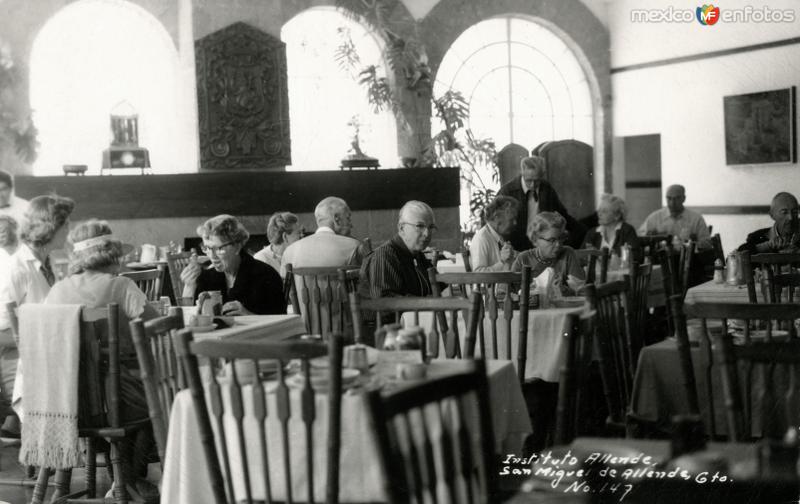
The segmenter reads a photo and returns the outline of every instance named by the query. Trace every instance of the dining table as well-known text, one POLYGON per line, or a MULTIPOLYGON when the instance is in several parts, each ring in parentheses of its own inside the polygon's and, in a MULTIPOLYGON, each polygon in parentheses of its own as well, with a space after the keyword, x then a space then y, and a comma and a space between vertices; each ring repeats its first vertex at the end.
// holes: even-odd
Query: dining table
POLYGON ((211 330, 207 327, 200 328, 191 326, 192 316, 196 315, 197 309, 195 305, 188 307, 181 307, 183 314, 185 327, 193 330, 193 337, 195 341, 211 339, 235 339, 244 341, 279 340, 307 333, 305 325, 300 315, 292 314, 257 315, 245 315, 219 318, 230 326, 211 330))
MULTIPOLYGON (((688 304, 697 303, 749 303, 750 301, 746 285, 742 284, 731 285, 725 282, 720 283, 710 280, 692 287, 687 290, 684 303, 688 304)), ((756 289, 757 297, 758 302, 764 302, 764 297, 761 289, 756 289)))
MULTIPOLYGON (((164 461, 161 494, 161 504, 214 504, 206 460, 201 443, 196 410, 189 391, 185 390, 177 394, 171 412, 166 455, 164 461)), ((357 387, 344 392, 341 410, 340 497, 340 502, 386 502, 377 443, 370 422, 364 388, 357 387)), ((511 362, 488 360, 486 364, 496 453, 520 453, 524 438, 531 432, 531 426, 522 392, 511 362)), ((316 397, 316 419, 314 430, 314 466, 315 482, 325 482, 326 464, 328 401, 326 393, 320 391, 316 397)), ((304 495, 307 478, 304 461, 293 456, 304 453, 305 445, 300 418, 290 419, 293 495, 304 495)), ((469 365, 465 360, 431 360, 425 380, 467 370, 469 365)), ((281 501, 285 494, 283 468, 277 456, 270 466, 274 498, 281 501)), ((280 446, 280 422, 272 415, 267 418, 266 427, 268 446, 280 446)), ((249 421, 245 426, 245 438, 248 443, 259 440, 258 427, 249 421)), ((384 387, 402 386, 394 375, 393 368, 389 367, 389 373, 380 377, 384 387)), ((274 411, 276 398, 274 387, 265 384, 268 411, 274 411)), ((293 415, 300 411, 300 389, 293 388, 290 393, 293 415)), ((262 461, 257 455, 247 461, 251 474, 260 474, 262 461)), ((264 489, 258 482, 253 489, 255 499, 264 499, 264 489)), ((324 502, 325 484, 315 485, 318 501, 324 502)), ((477 422, 478 414, 476 401, 466 421, 477 422)), ((251 406, 252 396, 245 391, 245 413, 251 406)), ((375 366, 370 373, 385 373, 387 366, 375 366)), ((241 470, 234 465, 231 474, 240 474, 241 470)), ((225 439, 236 440, 232 431, 225 439)), ((226 423, 226 432, 232 424, 226 423)))
MULTIPOLYGON (((568 315, 582 313, 585 309, 583 299, 577 304, 571 299, 570 306, 528 309, 527 348, 525 366, 525 380, 538 379, 549 382, 558 382, 560 378, 560 368, 564 360, 567 349, 565 327, 568 315)), ((520 310, 515 308, 511 320, 511 352, 508 354, 508 341, 503 310, 498 310, 497 329, 497 354, 495 355, 492 334, 492 321, 486 317, 482 318, 482 327, 484 346, 488 358, 496 358, 505 359, 509 354, 515 370, 518 366, 517 357, 520 310)), ((416 315, 412 313, 404 313, 402 318, 405 326, 418 326, 423 328, 427 334, 434 334, 433 330, 434 318, 432 312, 421 312, 416 315)), ((466 347, 466 321, 460 315, 457 319, 460 349, 464 354, 466 347)), ((481 335, 479 327, 476 344, 476 357, 483 357, 480 343, 481 335)), ((444 342, 440 335, 439 348, 439 355, 445 355, 444 342)))

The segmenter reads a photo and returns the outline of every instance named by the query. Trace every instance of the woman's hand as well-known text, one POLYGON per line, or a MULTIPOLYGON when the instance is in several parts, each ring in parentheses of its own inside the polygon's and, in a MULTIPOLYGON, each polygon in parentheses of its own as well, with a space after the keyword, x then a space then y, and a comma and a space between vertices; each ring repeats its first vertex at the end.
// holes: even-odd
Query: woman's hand
POLYGON ((253 313, 248 310, 238 301, 229 301, 222 306, 222 314, 227 316, 250 315, 253 313))
POLYGON ((201 273, 202 269, 197 261, 190 261, 188 265, 183 269, 180 275, 180 279, 185 286, 190 286, 194 289, 195 287, 196 289, 197 281, 201 273))

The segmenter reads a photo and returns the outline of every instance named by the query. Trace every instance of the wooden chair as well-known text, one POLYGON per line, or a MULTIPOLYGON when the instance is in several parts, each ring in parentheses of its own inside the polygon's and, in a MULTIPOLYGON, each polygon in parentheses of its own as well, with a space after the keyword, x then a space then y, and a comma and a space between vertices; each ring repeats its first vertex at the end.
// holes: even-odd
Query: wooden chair
POLYGON ((576 249, 575 251, 578 258, 582 264, 587 264, 587 270, 586 283, 595 283, 596 279, 596 269, 598 261, 600 265, 600 278, 598 283, 606 283, 610 257, 610 251, 606 246, 601 249, 576 249))
MULTIPOLYGON (((107 348, 100 344, 100 353, 108 359, 108 385, 103 404, 89 404, 94 401, 81 393, 79 404, 79 425, 78 436, 86 441, 85 468, 86 488, 79 492, 68 495, 72 470, 57 471, 56 476, 56 489, 52 500, 79 504, 101 502, 109 502, 104 499, 96 499, 96 443, 98 439, 107 439, 110 443, 110 461, 113 468, 114 491, 112 503, 125 504, 129 502, 144 502, 142 498, 133 490, 132 500, 129 495, 132 488, 128 487, 122 467, 123 462, 118 443, 138 430, 146 427, 149 422, 149 418, 123 423, 120 417, 120 370, 119 347, 119 306, 113 303, 104 308, 83 308, 81 318, 81 353, 88 351, 93 342, 107 341, 107 348), (100 408, 105 419, 102 426, 86 427, 86 416, 100 408)), ((43 503, 51 469, 44 467, 40 469, 31 504, 43 503)), ((88 380, 93 380, 101 385, 104 381, 99 374, 99 369, 84 369, 80 373, 88 380)))
MULTIPOLYGON (((675 250, 670 246, 659 250, 659 261, 661 265, 663 286, 666 300, 675 295, 679 295, 683 299, 688 289, 692 259, 694 253, 695 245, 693 241, 687 245, 681 246, 680 250, 675 250)), ((668 334, 670 335, 674 334, 675 326, 670 303, 666 303, 668 334)))
POLYGON ((465 268, 466 273, 467 272, 472 272, 471 258, 471 254, 468 248, 464 248, 461 253, 465 268))
MULTIPOLYGON (((766 436, 781 438, 790 424, 796 426, 798 412, 796 368, 800 361, 800 348, 795 330, 788 331, 788 336, 778 336, 773 326, 782 322, 793 327, 794 321, 800 318, 800 306, 785 304, 697 303, 683 305, 686 318, 702 318, 703 328, 702 339, 713 342, 714 365, 722 370, 722 382, 727 412, 728 435, 732 440, 739 441, 751 439, 754 416, 752 399, 758 399, 762 405, 760 413, 762 429, 766 436), (727 329, 730 320, 741 320, 741 339, 734 347, 732 331, 727 329), (709 331, 709 320, 719 320, 724 331, 709 331), (782 366, 786 381, 774 381, 775 370, 782 366), (757 375, 763 378, 761 390, 754 390, 757 375), (767 328, 759 331, 758 338, 754 338, 754 326, 759 324, 767 328), (786 390, 782 400, 775 397, 781 385, 786 390), (785 410, 775 407, 779 402, 790 409, 785 410), (738 379, 740 372, 744 374, 743 380, 738 379), (785 383, 790 383, 790 388, 786 389, 785 383)), ((714 397, 719 393, 709 386, 709 397, 714 397)))
POLYGON ((750 303, 757 303, 757 289, 766 278, 766 299, 771 303, 779 302, 781 294, 775 283, 775 276, 800 272, 800 253, 769 253, 752 255, 744 250, 741 255, 742 268, 747 287, 750 303), (755 274, 758 270, 759 275, 755 274))
POLYGON ((186 374, 200 428, 201 439, 208 464, 215 502, 231 504, 242 502, 264 501, 264 496, 253 496, 254 480, 261 479, 259 487, 265 489, 266 502, 274 502, 272 483, 270 479, 270 461, 280 460, 284 470, 286 495, 282 501, 291 502, 296 498, 315 502, 314 445, 327 439, 327 474, 325 503, 338 503, 342 384, 342 337, 337 334, 331 335, 327 345, 317 341, 295 340, 272 343, 257 342, 209 341, 193 342, 191 330, 181 330, 175 334, 175 347, 186 374), (298 453, 293 453, 289 426, 290 421, 301 423, 306 448, 300 458, 304 464, 302 469, 307 476, 306 495, 292 496, 292 459, 298 460, 298 453), (257 379, 241 377, 243 370, 257 370, 261 359, 277 360, 277 387, 267 395, 263 378, 256 373, 257 379), (309 359, 327 355, 329 360, 329 380, 325 392, 314 390, 309 359), (317 394, 324 395, 328 404, 328 431, 323 439, 313 437, 317 394), (293 359, 301 360, 302 390, 290 393, 286 365, 293 359), (279 422, 282 447, 268 446, 265 421, 279 422), (224 370, 224 373, 215 373, 205 386, 201 380, 198 357, 211 359, 213 370, 224 370), (231 472, 232 455, 229 448, 235 444, 240 455, 241 471, 231 472), (242 408, 243 384, 253 386, 246 392, 254 397, 252 408, 242 408), (258 437, 252 439, 245 436, 244 421, 257 423, 258 437), (232 415, 236 425, 232 428, 223 429, 223 416, 232 415), (263 472, 257 472, 247 461, 262 460, 263 472), (241 482, 244 495, 234 493, 234 479, 241 482), (293 411, 296 402, 291 398, 296 393, 300 396, 299 408, 293 411), (275 405, 267 406, 269 396, 275 397, 275 405), (223 399, 223 389, 231 400, 223 399), (276 449, 283 455, 278 460, 276 449))
MULTIPOLYGON (((525 267, 521 273, 507 272, 486 272, 440 273, 433 266, 428 271, 434 297, 442 297, 441 284, 449 285, 451 293, 455 293, 464 299, 468 299, 473 291, 481 296, 480 314, 478 318, 477 337, 481 355, 485 358, 512 360, 512 318, 516 311, 518 315, 518 327, 516 332, 517 350, 517 371, 520 382, 524 383, 525 367, 527 356, 529 301, 531 278, 530 267, 525 267), (500 355, 498 344, 498 334, 505 339, 506 354, 500 355), (522 292, 516 310, 510 293, 522 292), (489 351, 485 333, 489 330, 491 347, 489 351), (498 332, 498 322, 502 323, 502 328, 498 332)), ((440 327, 447 325, 446 316, 441 312, 439 322, 440 327)))
POLYGON ((120 273, 120 275, 129 278, 134 281, 141 291, 145 293, 148 301, 159 301, 162 294, 162 283, 164 275, 164 266, 160 265, 156 269, 139 271, 135 271, 120 273))
POLYGON ((358 291, 361 275, 360 269, 339 268, 339 281, 341 285, 343 285, 345 290, 348 295, 352 292, 358 291))
MULTIPOLYGON (((631 326, 630 331, 635 341, 644 341, 644 335, 649 307, 648 299, 652 266, 648 261, 644 264, 639 264, 633 263, 630 269, 630 274, 628 277, 630 284, 630 293, 629 297, 631 316, 631 326)), ((638 361, 638 354, 642 347, 634 348, 632 354, 634 363, 638 361)))
POLYGON ((662 243, 670 244, 673 236, 666 234, 660 235, 650 235, 640 236, 639 239, 644 255, 643 257, 649 257, 651 263, 655 264, 659 261, 661 246, 662 243))
POLYGON ((714 260, 718 259, 722 261, 724 266, 726 259, 723 249, 719 233, 718 233, 711 236, 710 240, 712 245, 712 249, 714 252, 714 260))
MULTIPOLYGON (((363 298, 353 291, 350 295, 350 306, 356 343, 368 342, 365 333, 363 311, 375 313, 377 328, 387 323, 401 322, 402 313, 412 313, 414 325, 420 326, 420 312, 433 312, 432 333, 427 340, 427 355, 434 358, 438 357, 440 337, 444 344, 446 358, 462 358, 458 330, 458 312, 461 312, 466 328, 464 357, 474 358, 477 329, 479 322, 481 297, 478 293, 473 293, 469 300, 459 298, 411 297, 394 297, 374 299, 363 298), (445 314, 451 314, 451 319, 447 322, 445 314), (440 324, 444 318, 446 325, 440 324)), ((383 348, 383 341, 375 341, 376 348, 383 348)))
POLYGON ((138 360, 141 378, 143 383, 151 422, 160 460, 162 464, 166 453, 167 432, 172 404, 177 393, 187 387, 182 369, 177 359, 172 339, 173 332, 185 328, 181 309, 173 307, 168 315, 144 322, 140 318, 130 322, 130 329, 138 360))
POLYGON ((579 435, 583 402, 586 384, 589 377, 589 368, 592 357, 595 312, 587 312, 581 315, 575 314, 568 314, 566 323, 567 331, 564 335, 567 339, 565 357, 560 370, 554 444, 559 445, 568 445, 579 435))
MULTIPOLYGON (((287 277, 292 276, 293 282, 289 285, 290 291, 290 300, 295 314, 302 315, 308 334, 320 334, 325 339, 334 332, 342 333, 349 332, 347 325, 348 301, 346 286, 339 281, 339 271, 342 267, 308 267, 296 268, 291 264, 286 264, 286 271, 287 277)), ((358 270, 357 266, 343 268, 347 270, 358 270)))
POLYGON ((180 275, 183 270, 189 263, 192 253, 191 251, 184 251, 186 252, 173 253, 167 255, 167 264, 170 278, 172 285, 173 291, 176 301, 182 298, 183 294, 183 284, 180 278, 180 275))
POLYGON ((493 459, 495 450, 485 365, 482 360, 475 360, 469 372, 429 380, 388 393, 373 391, 368 394, 368 404, 378 444, 386 491, 390 503, 437 502, 445 489, 448 495, 446 502, 473 503, 496 502, 498 485, 493 459), (420 416, 425 417, 427 412, 435 411, 438 426, 434 437, 430 428, 418 428, 420 416), (477 425, 467 420, 467 411, 477 413, 477 425), (435 454, 441 454, 441 463, 437 464, 435 454), (421 436, 411 436, 412 431, 419 432, 421 436), (466 484, 458 485, 459 476, 466 484))
MULTIPOLYGON (((669 299, 675 329, 674 333, 676 338, 682 379, 682 386, 685 391, 688 402, 688 414, 699 415, 700 413, 698 393, 693 360, 691 354, 691 346, 688 334, 687 321, 684 309, 684 299, 679 295, 673 295, 669 299)), ((705 365, 706 377, 706 383, 710 385, 711 381, 711 369, 710 362, 706 361, 705 365)), ((704 348, 706 355, 710 355, 711 348, 710 341, 703 341, 704 348)), ((714 407, 712 403, 710 410, 713 418, 714 407)))
POLYGON ((622 280, 599 285, 590 284, 586 285, 586 298, 591 309, 596 311, 597 315, 595 338, 597 342, 598 360, 609 415, 606 426, 615 430, 623 430, 627 425, 627 416, 636 364, 634 353, 642 347, 641 335, 631 335, 630 326, 629 282, 622 280))

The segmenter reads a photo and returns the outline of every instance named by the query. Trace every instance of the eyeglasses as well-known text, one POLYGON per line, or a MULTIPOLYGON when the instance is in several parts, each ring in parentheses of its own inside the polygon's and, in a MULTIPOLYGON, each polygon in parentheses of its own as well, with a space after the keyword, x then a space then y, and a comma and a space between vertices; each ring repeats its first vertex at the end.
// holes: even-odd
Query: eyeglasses
POLYGON ((213 254, 217 255, 226 247, 235 243, 233 242, 228 242, 221 245, 213 247, 208 246, 204 245, 201 246, 201 250, 207 255, 213 254))
POLYGON ((421 223, 415 223, 417 224, 407 222, 403 222, 402 225, 410 225, 416 228, 418 232, 422 233, 426 229, 432 233, 436 230, 437 230, 437 226, 434 224, 428 225, 426 226, 425 224, 421 223))
POLYGON ((542 240, 552 244, 558 243, 562 241, 562 237, 556 237, 550 238, 538 237, 539 240, 542 240))

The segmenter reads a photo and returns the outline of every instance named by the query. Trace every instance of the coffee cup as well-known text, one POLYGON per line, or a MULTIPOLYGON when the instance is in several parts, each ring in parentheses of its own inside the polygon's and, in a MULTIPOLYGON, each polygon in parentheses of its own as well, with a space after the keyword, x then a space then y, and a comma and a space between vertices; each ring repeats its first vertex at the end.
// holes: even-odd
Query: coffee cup
POLYGON ((396 377, 401 380, 420 380, 426 377, 426 366, 421 363, 401 363, 403 364, 398 364, 396 372, 396 377))
POLYGON ((156 262, 158 258, 158 250, 156 246, 151 244, 143 244, 141 248, 140 261, 142 263, 147 263, 156 262))

